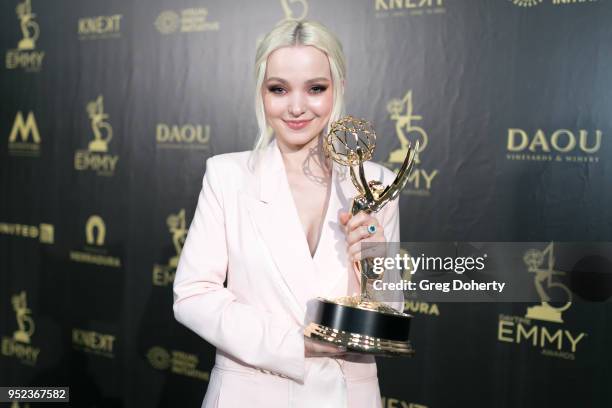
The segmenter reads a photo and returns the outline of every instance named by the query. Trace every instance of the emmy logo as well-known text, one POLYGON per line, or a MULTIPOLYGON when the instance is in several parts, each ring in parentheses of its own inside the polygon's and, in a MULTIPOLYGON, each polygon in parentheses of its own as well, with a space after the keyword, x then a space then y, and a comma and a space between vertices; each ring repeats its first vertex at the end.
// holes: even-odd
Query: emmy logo
POLYGON ((420 146, 415 157, 415 164, 420 164, 419 154, 426 148, 428 141, 428 135, 422 127, 413 125, 413 121, 423 120, 421 115, 413 115, 413 109, 412 90, 409 90, 402 100, 396 98, 391 100, 387 105, 387 109, 390 114, 390 118, 395 122, 395 128, 397 136, 400 142, 400 148, 391 152, 388 159, 388 163, 402 163, 408 151, 411 142, 407 135, 415 135, 416 139, 412 144, 418 140, 420 146))
POLYGON ((20 27, 24 38, 18 42, 18 50, 23 51, 33 50, 35 47, 35 43, 39 36, 40 32, 38 24, 33 20, 36 15, 32 13, 31 0, 24 0, 24 2, 17 5, 16 12, 20 22, 20 27))
POLYGON ((282 21, 289 21, 294 20, 298 21, 304 19, 308 12, 308 5, 306 0, 280 0, 281 6, 285 15, 285 19, 282 21), (300 14, 294 13, 294 9, 291 6, 295 3, 300 4, 301 12, 300 14))
POLYGON ((31 316, 30 317, 31 310, 27 308, 26 292, 22 291, 20 294, 12 296, 12 304, 16 314, 16 318, 19 329, 13 333, 13 340, 23 343, 30 344, 31 337, 35 330, 34 322, 31 316))
POLYGON ((562 317, 562 313, 570 307, 572 302, 572 295, 568 288, 561 283, 553 281, 553 275, 565 275, 565 272, 554 270, 555 259, 554 256, 554 243, 551 242, 543 251, 531 249, 526 252, 523 258, 529 272, 536 273, 534 278, 536 290, 541 300, 541 304, 528 308, 525 317, 535 319, 559 323, 563 323, 562 317), (566 303, 559 307, 556 307, 550 304, 551 298, 548 293, 552 290, 559 290, 565 293, 566 303), (547 264, 545 268, 543 267, 545 260, 547 264))
POLYGON ((104 153, 108 151, 108 144, 112 137, 112 127, 105 119, 109 118, 108 114, 104 113, 103 102, 103 98, 101 94, 96 100, 88 103, 87 106, 87 111, 91 120, 91 125, 94 135, 95 140, 89 143, 89 152, 99 152, 104 153))
POLYGON ((87 244, 100 246, 104 245, 106 231, 105 224, 103 220, 100 216, 96 215, 91 215, 87 221, 86 226, 86 240, 87 244))
POLYGON ((76 170, 82 171, 93 170, 99 175, 106 176, 113 176, 119 157, 118 155, 107 154, 108 150, 108 144, 113 137, 113 129, 108 121, 109 115, 104 112, 103 96, 99 95, 95 100, 86 104, 86 110, 89 116, 94 136, 94 140, 89 143, 87 150, 78 150, 75 152, 74 165, 76 170))
POLYGON ((169 231, 172 235, 172 239, 176 255, 169 259, 169 267, 174 268, 178 266, 179 257, 187 235, 187 232, 185 218, 185 210, 181 208, 181 211, 177 214, 171 214, 167 219, 167 224, 169 231))

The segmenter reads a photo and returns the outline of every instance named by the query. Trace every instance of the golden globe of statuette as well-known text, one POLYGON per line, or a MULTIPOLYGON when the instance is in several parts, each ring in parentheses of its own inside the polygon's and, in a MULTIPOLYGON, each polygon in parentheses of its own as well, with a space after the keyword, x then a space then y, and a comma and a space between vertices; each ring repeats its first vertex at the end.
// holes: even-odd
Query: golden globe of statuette
MULTIPOLYGON (((317 299, 317 308, 313 322, 306 327, 304 335, 317 341, 346 347, 349 352, 371 354, 385 356, 411 356, 415 352, 408 340, 411 316, 400 312, 384 303, 373 300, 371 293, 374 281, 382 279, 383 274, 374 272, 372 258, 365 258, 353 264, 360 276, 360 294, 356 296, 347 296, 333 300, 317 299)), ((392 184, 386 186, 380 181, 366 179, 363 163, 373 157, 376 141, 376 135, 372 126, 367 120, 347 116, 331 124, 329 133, 324 140, 324 149, 327 155, 338 164, 349 167, 352 182, 359 194, 352 201, 351 214, 354 215, 361 211, 368 213, 377 212, 398 195, 407 183, 419 147, 417 142, 413 149, 409 145, 405 159, 392 184)))
POLYGON ((371 124, 367 121, 355 118, 349 115, 333 123, 325 140, 324 147, 326 152, 330 158, 340 165, 349 166, 358 166, 359 164, 372 158, 376 143, 376 135, 371 124), (362 154, 360 158, 357 151, 361 150, 362 154))

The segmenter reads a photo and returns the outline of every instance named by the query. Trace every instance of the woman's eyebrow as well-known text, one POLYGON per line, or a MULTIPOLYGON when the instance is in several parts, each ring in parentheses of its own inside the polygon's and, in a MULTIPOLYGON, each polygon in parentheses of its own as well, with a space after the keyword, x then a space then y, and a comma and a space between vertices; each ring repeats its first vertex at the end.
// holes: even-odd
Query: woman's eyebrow
POLYGON ((311 79, 307 81, 305 82, 307 83, 319 82, 326 81, 330 81, 329 78, 323 77, 319 77, 311 79))
MULTIPOLYGON (((311 83, 326 81, 330 81, 330 79, 325 77, 319 77, 311 79, 310 79, 305 82, 309 84, 311 83)), ((284 79, 277 77, 270 77, 266 79, 266 82, 275 81, 276 81, 280 82, 284 84, 289 84, 287 83, 289 82, 284 79)))
POLYGON ((277 81, 285 84, 289 83, 287 81, 281 78, 277 77, 271 77, 267 78, 266 82, 275 81, 277 81))

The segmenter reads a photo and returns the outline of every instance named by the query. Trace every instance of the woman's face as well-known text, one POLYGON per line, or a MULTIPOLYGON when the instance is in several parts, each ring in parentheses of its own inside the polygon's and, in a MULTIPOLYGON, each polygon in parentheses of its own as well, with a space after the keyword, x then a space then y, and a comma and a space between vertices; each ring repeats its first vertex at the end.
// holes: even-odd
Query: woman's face
POLYGON ((266 73, 262 87, 262 93, 267 124, 271 126, 279 143, 292 149, 299 149, 306 145, 315 144, 318 137, 324 129, 330 118, 333 102, 333 92, 330 68, 328 59, 325 53, 312 46, 291 46, 277 49, 268 56, 266 73))

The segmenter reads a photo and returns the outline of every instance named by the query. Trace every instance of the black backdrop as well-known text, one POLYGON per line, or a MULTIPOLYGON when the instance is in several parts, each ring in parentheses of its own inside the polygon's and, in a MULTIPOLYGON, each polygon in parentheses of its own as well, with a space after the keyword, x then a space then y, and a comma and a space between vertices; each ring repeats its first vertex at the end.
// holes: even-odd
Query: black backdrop
MULTIPOLYGON (((396 169, 393 153, 401 154, 401 137, 426 141, 410 186, 401 199, 401 232, 403 241, 612 241, 611 161, 612 5, 606 1, 532 0, 301 0, 229 1, 179 0, 79 1, 5 0, 0 6, 0 53, 5 54, 0 72, 0 219, 0 385, 71 385, 72 405, 81 407, 200 406, 214 359, 214 349, 173 320, 171 287, 176 257, 195 209, 206 157, 216 154, 251 149, 255 136, 252 67, 256 43, 275 23, 286 18, 308 18, 324 22, 342 40, 348 60, 347 112, 372 120, 380 137, 376 160, 396 169)), ((413 299, 405 305, 415 314, 412 340, 418 352, 414 359, 378 361, 384 407, 611 407, 611 304, 572 303, 558 323, 527 317, 527 304, 429 303, 413 299)))

